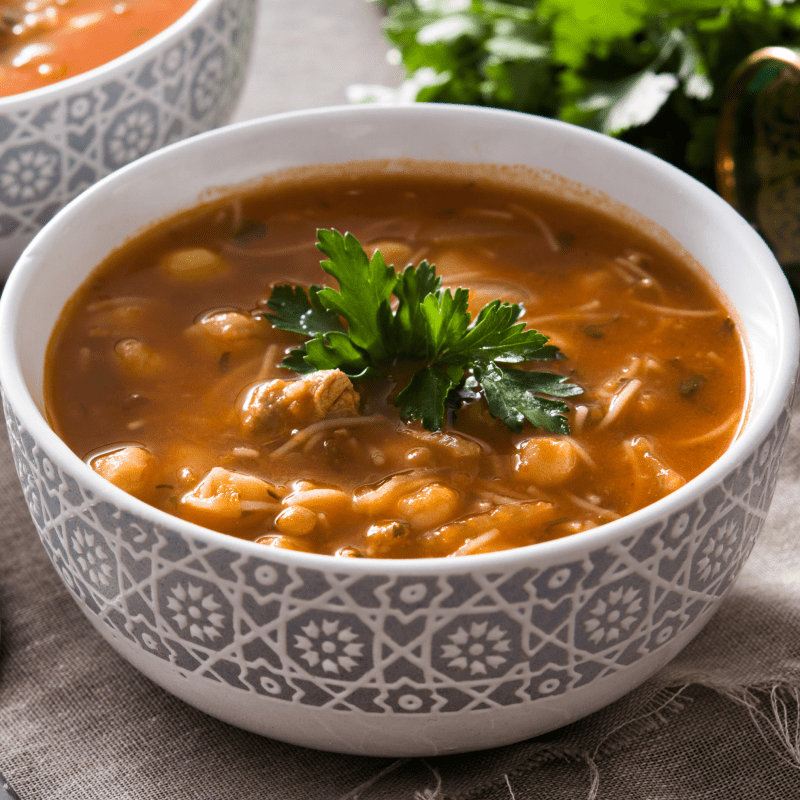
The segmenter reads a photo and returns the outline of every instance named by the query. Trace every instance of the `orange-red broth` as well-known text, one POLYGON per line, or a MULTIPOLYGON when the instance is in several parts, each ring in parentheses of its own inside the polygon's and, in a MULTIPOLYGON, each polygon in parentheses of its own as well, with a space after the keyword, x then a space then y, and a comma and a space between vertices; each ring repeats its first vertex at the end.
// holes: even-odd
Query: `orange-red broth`
POLYGON ((119 249, 95 271, 66 309, 49 346, 46 369, 46 406, 51 425, 70 447, 111 481, 166 512, 264 545, 356 557, 434 557, 500 550, 570 535, 618 518, 661 498, 701 472, 727 448, 742 421, 746 380, 742 341, 734 321, 707 280, 650 236, 606 215, 602 209, 466 179, 364 175, 352 178, 309 179, 210 204, 159 225, 119 249), (298 377, 275 365, 300 337, 276 330, 259 315, 275 283, 324 283, 314 239, 318 226, 351 232, 398 266, 427 257, 446 278, 446 284, 471 287, 473 311, 495 297, 526 304, 525 322, 550 336, 567 358, 534 365, 566 375, 586 392, 569 400, 570 437, 545 433, 528 425, 518 435, 490 417, 482 401, 460 408, 441 434, 427 434, 418 423, 402 423, 392 403, 392 381, 359 383, 357 400, 308 430, 298 425, 270 437, 243 430, 240 410, 253 384, 298 377), (193 266, 182 271, 180 259, 194 247, 193 266))

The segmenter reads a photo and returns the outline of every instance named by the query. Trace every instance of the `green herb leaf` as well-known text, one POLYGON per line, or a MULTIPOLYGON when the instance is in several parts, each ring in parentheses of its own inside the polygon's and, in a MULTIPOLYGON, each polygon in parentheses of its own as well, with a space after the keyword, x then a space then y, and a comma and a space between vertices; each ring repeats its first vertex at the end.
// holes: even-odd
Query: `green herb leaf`
POLYGON ((417 267, 407 266, 399 276, 393 292, 400 302, 395 315, 398 350, 401 353, 413 353, 423 351, 426 347, 425 329, 423 320, 422 302, 427 295, 436 295, 441 289, 441 278, 436 275, 435 268, 426 261, 422 261, 417 267))
MULTIPOLYGON (((385 37, 400 54, 408 79, 393 93, 397 99, 493 106, 563 119, 610 133, 656 154, 714 188, 714 137, 726 83, 738 64, 753 52, 767 46, 796 47, 800 20, 799 0, 601 0, 471 0, 457 3, 446 0, 381 0, 387 11, 384 26, 385 37)), ((369 87, 374 98, 389 99, 394 91, 386 87, 369 87)))
POLYGON ((520 432, 525 419, 534 425, 552 432, 568 434, 569 428, 563 416, 569 409, 565 403, 542 396, 569 397, 583 392, 580 388, 566 382, 566 378, 548 373, 527 371, 510 368, 502 369, 492 362, 473 369, 474 374, 482 386, 491 414, 500 419, 515 432, 520 432))
POLYGON ((355 380, 385 377, 399 360, 421 362, 407 385, 400 388, 395 403, 403 420, 420 420, 427 430, 439 430, 445 423, 448 401, 454 406, 480 398, 481 386, 491 412, 517 431, 525 420, 551 431, 569 432, 563 414, 569 410, 565 403, 549 399, 580 394, 582 390, 557 374, 500 368, 499 364, 559 358, 561 354, 543 335, 519 322, 524 312, 522 305, 495 301, 488 304, 471 320, 468 288, 443 289, 433 266, 424 261, 397 274, 377 251, 370 260, 354 235, 320 229, 318 248, 330 258, 320 266, 339 281, 339 290, 312 286, 307 290, 283 285, 275 287, 267 305, 274 313, 265 315, 276 327, 306 336, 308 341, 291 351, 280 366, 302 373, 337 368, 355 380), (393 295, 396 299, 394 310, 390 302, 393 295))
POLYGON ((335 369, 340 369, 353 379, 380 377, 381 373, 373 367, 368 353, 354 344, 348 334, 335 331, 326 335, 320 334, 305 344, 305 353, 303 360, 306 365, 313 367, 311 371, 335 369))
POLYGON ((465 336, 471 320, 468 308, 469 290, 458 287, 454 292, 449 289, 428 295, 424 298, 421 306, 427 350, 421 355, 432 361, 444 360, 453 363, 451 346, 465 336))
POLYGON ((456 385, 449 375, 434 367, 428 366, 416 372, 407 386, 398 394, 395 405, 400 408, 401 417, 406 420, 410 419, 421 420, 424 427, 429 430, 438 430, 442 427, 445 418, 447 397, 449 393, 456 385))
POLYGON ((327 310, 343 316, 348 321, 348 335, 353 344, 365 350, 373 360, 385 360, 392 352, 394 322, 389 303, 392 292, 397 282, 397 276, 393 268, 387 265, 379 251, 370 260, 359 242, 352 234, 342 234, 334 230, 318 230, 318 249, 329 257, 320 266, 338 281, 339 291, 329 288, 320 289, 317 296, 320 302, 327 310))
POLYGON ((524 323, 516 323, 524 312, 523 306, 495 300, 483 307, 466 333, 451 343, 447 353, 449 357, 461 355, 471 362, 497 361, 507 363, 553 358, 555 354, 552 348, 544 348, 549 338, 532 329, 525 329, 524 323))
POLYGON ((292 349, 286 357, 282 361, 280 366, 301 374, 307 374, 315 372, 318 368, 305 360, 307 355, 306 344, 301 347, 292 349))
POLYGON ((333 331, 345 331, 338 314, 327 310, 320 302, 318 298, 320 287, 312 286, 307 291, 302 286, 279 285, 273 289, 267 305, 274 313, 263 315, 277 328, 310 336, 333 331))

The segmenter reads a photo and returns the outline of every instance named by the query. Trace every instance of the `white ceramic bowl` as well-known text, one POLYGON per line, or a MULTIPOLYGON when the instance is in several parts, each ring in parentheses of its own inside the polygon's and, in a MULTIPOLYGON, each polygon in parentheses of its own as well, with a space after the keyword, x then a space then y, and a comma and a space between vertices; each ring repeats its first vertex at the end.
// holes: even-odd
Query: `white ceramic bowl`
POLYGON ((198 0, 190 10, 164 31, 122 56, 75 77, 36 90, 0 98, 0 276, 6 276, 25 246, 40 229, 63 205, 99 179, 139 157, 168 144, 221 125, 228 120, 241 89, 253 35, 256 0, 198 0))
POLYGON ((211 132, 139 160, 89 189, 52 220, 24 253, 0 300, 0 374, 14 459, 37 532, 58 572, 91 622, 122 656, 169 691, 218 718, 261 734, 317 748, 374 755, 430 755, 502 745, 550 730, 588 714, 631 690, 674 656, 708 621, 750 552, 769 506, 787 432, 798 359, 798 322, 795 302, 773 255, 742 218, 713 193, 665 163, 618 141, 561 123, 509 112, 464 107, 415 105, 408 107, 349 107, 288 114, 211 132), (208 187, 231 186, 292 166, 397 157, 522 165, 549 170, 603 192, 655 221, 705 265, 736 307, 749 344, 751 409, 742 435, 714 465, 675 493, 630 516, 583 534, 511 551, 452 559, 408 561, 342 559, 267 548, 197 527, 146 506, 97 476, 57 438, 42 416, 42 367, 49 333, 63 305, 92 268, 127 237, 152 221, 192 206, 208 187))

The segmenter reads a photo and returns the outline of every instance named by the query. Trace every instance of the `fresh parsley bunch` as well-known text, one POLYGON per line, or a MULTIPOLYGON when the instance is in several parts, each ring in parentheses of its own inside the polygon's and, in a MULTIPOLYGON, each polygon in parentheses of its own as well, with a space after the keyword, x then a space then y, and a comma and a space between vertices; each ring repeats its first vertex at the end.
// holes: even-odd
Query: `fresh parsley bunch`
POLYGON ((570 433, 564 414, 569 408, 560 398, 582 394, 582 390, 558 374, 509 368, 507 364, 553 359, 561 355, 555 346, 547 344, 549 338, 518 321, 524 312, 523 306, 495 300, 484 306, 473 320, 468 309, 468 289, 444 289, 433 265, 425 261, 397 273, 377 251, 370 259, 354 235, 319 229, 317 248, 330 259, 321 263, 322 269, 336 279, 340 289, 276 285, 269 298, 267 319, 277 328, 304 335, 308 341, 290 352, 280 365, 300 373, 337 368, 354 380, 384 377, 398 361, 418 362, 419 367, 394 401, 403 419, 421 420, 424 427, 434 432, 444 427, 447 402, 479 398, 481 389, 491 414, 519 433, 525 420, 551 432, 570 433))
MULTIPOLYGON (((379 0, 386 9, 385 36, 400 54, 408 79, 399 92, 404 99, 493 106, 558 118, 610 134, 652 152, 713 187, 716 125, 728 80, 736 65, 756 49, 767 46, 797 47, 800 27, 800 0, 567 0, 379 0)), ((378 95, 383 87, 372 87, 378 95)))

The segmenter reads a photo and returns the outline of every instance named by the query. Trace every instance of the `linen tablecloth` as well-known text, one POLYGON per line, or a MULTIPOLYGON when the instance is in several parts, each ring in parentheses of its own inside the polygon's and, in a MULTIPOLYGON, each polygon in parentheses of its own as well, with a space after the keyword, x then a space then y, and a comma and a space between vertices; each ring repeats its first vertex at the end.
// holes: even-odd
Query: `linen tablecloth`
MULTIPOLYGON (((179 800, 548 800, 755 800, 800 798, 800 426, 796 425, 788 440, 787 455, 770 516, 751 557, 716 616, 682 654, 638 691, 586 719, 543 737, 492 751, 430 759, 380 759, 321 753, 248 734, 202 714, 164 692, 122 660, 90 627, 49 563, 25 507, 5 437, 0 442, 0 768, 24 800, 148 799, 179 800)), ((398 83, 400 74, 385 63, 378 8, 358 0, 265 0, 260 10, 256 50, 236 120, 279 111, 346 102, 346 86, 355 83, 398 83)))

